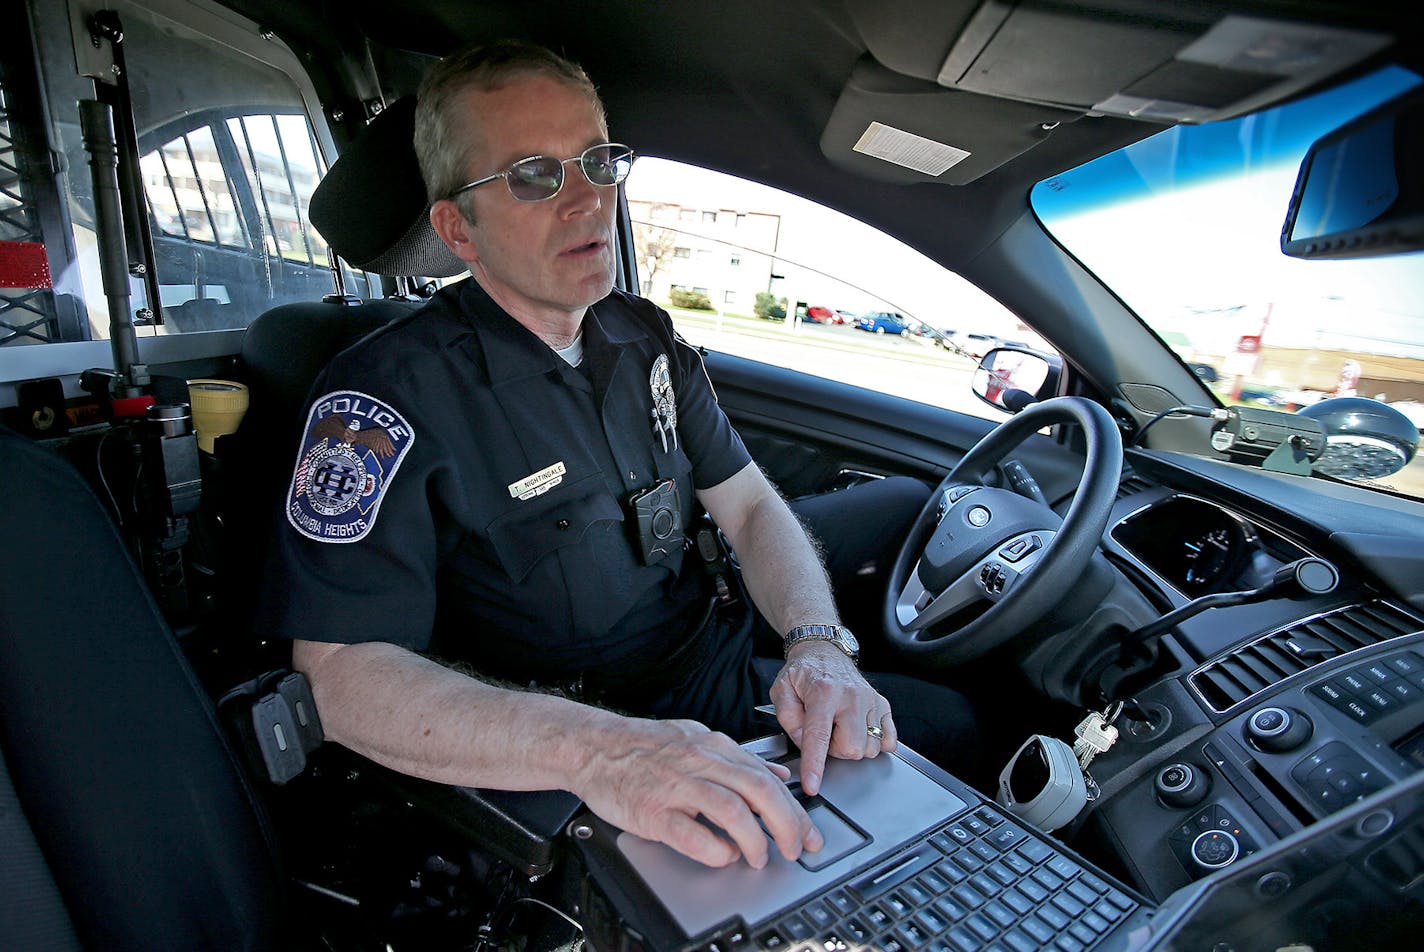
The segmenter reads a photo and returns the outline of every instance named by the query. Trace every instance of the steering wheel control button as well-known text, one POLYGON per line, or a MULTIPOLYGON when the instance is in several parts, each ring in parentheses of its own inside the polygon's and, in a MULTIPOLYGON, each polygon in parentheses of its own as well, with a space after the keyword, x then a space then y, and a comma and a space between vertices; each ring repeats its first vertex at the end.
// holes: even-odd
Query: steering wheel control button
POLYGON ((981 528, 988 525, 992 517, 990 510, 983 506, 976 505, 968 510, 966 517, 969 524, 977 528, 981 528))
POLYGON ((1298 762, 1291 770, 1291 777, 1306 793, 1313 802, 1328 814, 1385 787, 1389 781, 1382 772, 1368 763, 1357 753, 1341 742, 1336 741, 1328 744, 1298 762))
POLYGON ((992 562, 983 566, 980 572, 980 583, 986 593, 992 596, 996 596, 1002 593, 1007 581, 1007 574, 1004 566, 996 562, 992 562))
POLYGON ((1173 763, 1162 768, 1157 774, 1154 780, 1155 791, 1160 801, 1168 807, 1181 809, 1195 806, 1205 798, 1210 785, 1206 774, 1187 763, 1173 763))
POLYGON ((1235 836, 1225 830, 1212 830, 1200 834, 1193 842, 1191 848, 1191 856, 1198 865, 1207 870, 1214 870, 1222 868, 1235 861, 1240 854, 1240 846, 1235 836))
POLYGON ((1032 553, 1042 548, 1044 544, 1037 534, 1017 539, 1002 548, 999 552, 999 556, 1009 563, 1016 563, 1032 553))
POLYGON ((958 486, 946 491, 946 496, 950 504, 954 504, 966 495, 977 490, 982 487, 976 486, 958 486))
POLYGON ((1277 753, 1290 751, 1304 744, 1313 733, 1313 724, 1303 712, 1281 707, 1267 707, 1253 712, 1246 725, 1246 736, 1260 750, 1277 753))

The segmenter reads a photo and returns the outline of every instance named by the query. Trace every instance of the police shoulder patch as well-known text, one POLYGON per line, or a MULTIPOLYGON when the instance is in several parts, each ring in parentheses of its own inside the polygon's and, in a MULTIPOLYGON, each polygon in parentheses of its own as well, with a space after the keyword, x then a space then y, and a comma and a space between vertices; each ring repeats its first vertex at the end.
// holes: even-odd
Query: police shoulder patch
POLYGON ((348 543, 362 539, 373 527, 384 494, 416 437, 406 420, 388 404, 365 393, 340 389, 318 398, 312 403, 286 501, 286 515, 292 526, 305 536, 321 542, 348 543))

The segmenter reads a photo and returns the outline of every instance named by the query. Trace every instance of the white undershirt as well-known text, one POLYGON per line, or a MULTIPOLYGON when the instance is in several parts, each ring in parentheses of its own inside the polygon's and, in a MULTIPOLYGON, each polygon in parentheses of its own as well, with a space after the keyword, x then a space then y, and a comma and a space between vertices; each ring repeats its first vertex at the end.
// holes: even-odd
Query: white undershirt
POLYGON ((583 359, 583 352, 582 329, 578 333, 570 344, 563 348, 554 348, 556 353, 572 367, 577 367, 583 359))

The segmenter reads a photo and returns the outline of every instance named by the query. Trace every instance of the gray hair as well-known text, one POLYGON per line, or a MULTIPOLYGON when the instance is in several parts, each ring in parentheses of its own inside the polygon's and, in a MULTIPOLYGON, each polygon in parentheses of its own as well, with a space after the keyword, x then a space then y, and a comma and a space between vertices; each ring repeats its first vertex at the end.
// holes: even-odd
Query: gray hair
MULTIPOLYGON (((508 40, 466 48, 443 58, 428 70, 419 87, 413 140, 429 201, 444 199, 466 182, 468 159, 475 145, 476 118, 456 108, 459 97, 468 90, 489 91, 501 89, 523 75, 542 75, 583 91, 595 108, 600 124, 606 127, 606 112, 595 88, 581 67, 540 45, 508 40)), ((459 202, 463 213, 473 220, 466 202, 459 202)))

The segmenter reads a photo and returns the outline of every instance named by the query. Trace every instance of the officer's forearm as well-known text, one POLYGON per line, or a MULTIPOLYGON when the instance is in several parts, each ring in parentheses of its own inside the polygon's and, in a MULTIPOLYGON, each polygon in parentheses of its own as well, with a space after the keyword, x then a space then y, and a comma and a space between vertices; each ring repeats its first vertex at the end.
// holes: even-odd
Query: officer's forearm
POLYGON ((757 502, 740 528, 734 545, 745 583, 756 606, 777 632, 783 634, 800 624, 839 624, 827 574, 820 557, 803 527, 782 499, 773 491, 757 502))
POLYGON ((294 666, 309 676, 327 738, 397 771, 437 782, 511 790, 571 789, 592 751, 602 746, 601 739, 620 730, 620 716, 554 696, 513 690, 475 680, 394 645, 379 643, 339 645, 298 641, 294 643, 294 666))

